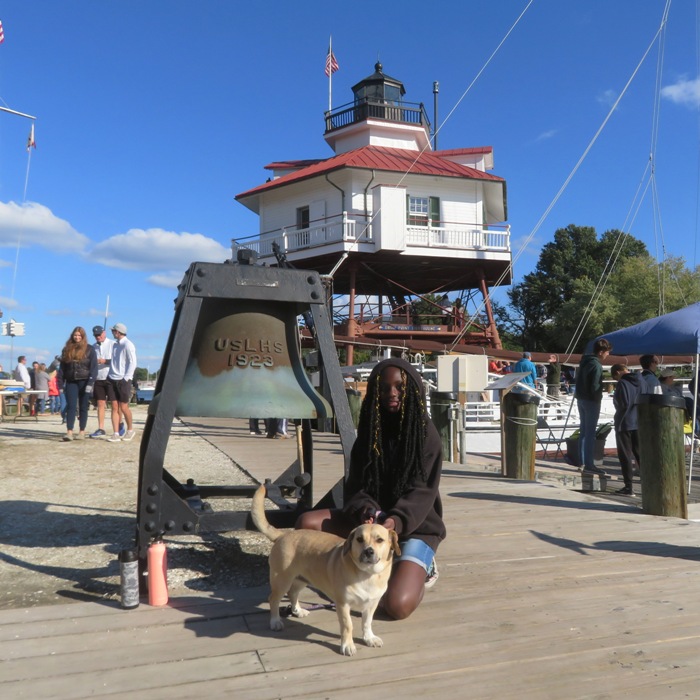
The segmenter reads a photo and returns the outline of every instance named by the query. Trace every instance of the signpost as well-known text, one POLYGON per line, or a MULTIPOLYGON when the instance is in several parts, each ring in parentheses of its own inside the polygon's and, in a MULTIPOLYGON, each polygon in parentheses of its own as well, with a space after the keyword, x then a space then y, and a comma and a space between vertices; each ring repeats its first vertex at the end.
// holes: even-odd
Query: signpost
POLYGON ((11 336, 10 360, 8 367, 12 366, 14 354, 14 338, 17 336, 25 336, 25 324, 22 322, 17 322, 13 319, 10 319, 10 321, 2 323, 2 336, 11 336))

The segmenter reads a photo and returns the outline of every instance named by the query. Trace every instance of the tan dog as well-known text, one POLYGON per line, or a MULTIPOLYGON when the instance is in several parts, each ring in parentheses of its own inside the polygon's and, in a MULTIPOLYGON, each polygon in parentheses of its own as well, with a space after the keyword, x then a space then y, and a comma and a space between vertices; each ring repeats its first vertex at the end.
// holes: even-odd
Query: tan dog
POLYGON ((335 603, 341 631, 341 653, 350 656, 356 654, 351 610, 362 612, 363 641, 370 647, 380 647, 384 642, 372 632, 373 615, 381 598, 387 589, 394 553, 400 555, 397 533, 377 524, 365 524, 354 529, 346 540, 328 533, 309 530, 279 530, 268 523, 264 509, 265 487, 261 486, 254 495, 251 514, 256 527, 274 543, 269 558, 271 592, 270 599, 270 628, 276 631, 283 630, 284 624, 278 611, 283 595, 288 594, 291 605, 291 614, 298 618, 309 614, 298 605, 299 594, 307 584, 317 588, 335 603))

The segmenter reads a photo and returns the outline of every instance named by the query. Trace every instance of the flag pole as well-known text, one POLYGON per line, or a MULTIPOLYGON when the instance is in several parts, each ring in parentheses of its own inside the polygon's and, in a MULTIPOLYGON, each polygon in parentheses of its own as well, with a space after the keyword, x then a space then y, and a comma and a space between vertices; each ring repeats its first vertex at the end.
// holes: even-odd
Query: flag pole
POLYGON ((329 35, 329 39, 328 62, 329 68, 328 72, 329 84, 329 98, 328 111, 330 112, 332 108, 332 79, 333 71, 331 66, 330 68, 330 62, 332 55, 332 35, 329 35))
POLYGON ((104 328, 107 329, 107 323, 109 308, 109 295, 107 295, 106 300, 105 317, 104 328))

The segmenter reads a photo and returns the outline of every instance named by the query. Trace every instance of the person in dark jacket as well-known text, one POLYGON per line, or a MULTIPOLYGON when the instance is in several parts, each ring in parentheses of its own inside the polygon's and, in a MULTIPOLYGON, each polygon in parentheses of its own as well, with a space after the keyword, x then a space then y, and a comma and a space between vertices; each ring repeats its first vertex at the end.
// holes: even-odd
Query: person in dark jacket
POLYGON ((97 375, 97 358, 94 348, 88 343, 85 329, 81 327, 75 327, 72 332, 63 349, 60 358, 60 370, 64 385, 64 391, 67 409, 66 420, 67 434, 63 437, 63 441, 72 441, 76 416, 78 412, 79 426, 78 439, 84 439, 88 416, 89 402, 97 375))
POLYGON ((437 578, 434 557, 440 543, 446 536, 439 490, 442 462, 442 445, 438 434, 426 411, 425 395, 421 378, 409 363, 398 359, 390 359, 379 362, 369 377, 366 395, 361 408, 356 441, 352 449, 348 476, 344 488, 345 500, 343 510, 321 510, 309 511, 298 518, 297 527, 327 531, 345 538, 358 524, 377 522, 398 533, 402 554, 395 560, 388 588, 381 605, 391 618, 400 619, 408 617, 422 601, 425 587, 430 586, 437 578))
POLYGON ((604 470, 595 466, 594 461, 595 438, 600 411, 603 387, 602 378, 602 361, 611 353, 612 345, 605 339, 599 339, 594 344, 592 354, 583 354, 576 377, 575 395, 579 412, 580 422, 580 454, 583 471, 601 475, 607 475, 604 470))
POLYGON ((640 356, 639 360, 642 368, 641 375, 648 387, 648 393, 662 393, 661 385, 656 373, 658 368, 659 358, 655 355, 650 355, 648 354, 640 356))
POLYGON ((634 464, 639 465, 638 419, 637 400, 641 393, 649 393, 646 383, 640 374, 630 372, 627 366, 622 364, 614 364, 611 368, 611 376, 617 383, 613 398, 613 402, 616 409, 614 419, 618 457, 625 486, 616 492, 623 495, 633 495, 633 484, 634 464))

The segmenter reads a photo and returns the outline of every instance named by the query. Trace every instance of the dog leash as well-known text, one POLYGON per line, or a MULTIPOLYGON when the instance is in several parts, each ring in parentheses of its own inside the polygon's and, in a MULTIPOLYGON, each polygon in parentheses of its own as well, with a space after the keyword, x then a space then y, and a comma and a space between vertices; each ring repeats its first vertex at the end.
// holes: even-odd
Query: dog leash
MULTIPOLYGON (((320 610, 322 609, 335 611, 335 604, 331 603, 325 604, 313 604, 303 609, 310 611, 320 610)), ((280 609, 280 616, 284 618, 292 615, 292 605, 288 605, 285 607, 280 609)))

